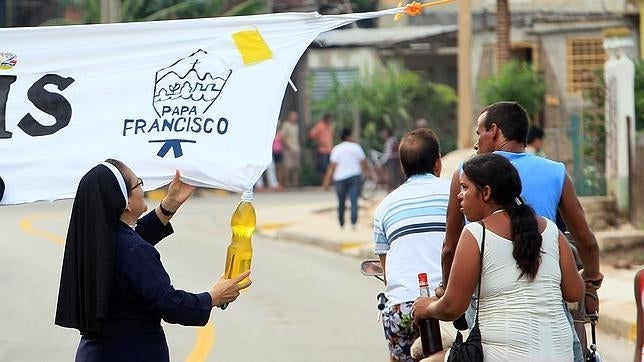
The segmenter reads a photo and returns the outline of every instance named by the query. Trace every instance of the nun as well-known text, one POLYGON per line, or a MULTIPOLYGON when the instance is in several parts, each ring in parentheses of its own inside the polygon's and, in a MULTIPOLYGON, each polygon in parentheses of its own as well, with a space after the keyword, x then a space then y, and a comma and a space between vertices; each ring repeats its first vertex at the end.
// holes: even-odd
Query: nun
POLYGON ((109 159, 85 173, 79 184, 73 206, 65 246, 55 321, 58 326, 79 329, 81 337, 76 354, 76 362, 93 361, 169 361, 169 352, 161 321, 189 326, 204 326, 208 322, 212 307, 234 301, 239 295, 239 291, 249 286, 251 282, 239 283, 250 274, 246 273, 232 279, 220 279, 206 292, 197 294, 174 289, 154 245, 173 232, 170 220, 180 206, 191 196, 195 187, 181 182, 178 169, 169 187, 167 195, 154 210, 139 218, 147 209, 144 199, 143 182, 130 168, 118 160, 109 159))

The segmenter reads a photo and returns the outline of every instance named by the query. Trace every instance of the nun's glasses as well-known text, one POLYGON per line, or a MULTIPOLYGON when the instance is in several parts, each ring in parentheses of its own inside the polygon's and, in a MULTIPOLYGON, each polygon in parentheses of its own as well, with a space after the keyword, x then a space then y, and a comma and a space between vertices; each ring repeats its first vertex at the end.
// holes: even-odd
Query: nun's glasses
POLYGON ((141 188, 144 184, 143 180, 141 178, 137 178, 137 182, 136 185, 131 188, 131 192, 132 191, 138 187, 141 186, 141 188))

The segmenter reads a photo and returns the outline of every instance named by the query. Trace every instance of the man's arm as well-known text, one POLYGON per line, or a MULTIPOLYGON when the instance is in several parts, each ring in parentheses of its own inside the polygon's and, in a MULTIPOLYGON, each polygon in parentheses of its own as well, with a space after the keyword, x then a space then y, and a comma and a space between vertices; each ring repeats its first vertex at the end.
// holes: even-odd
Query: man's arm
POLYGON ((378 256, 380 260, 382 269, 383 271, 383 277, 385 286, 387 285, 386 272, 385 268, 386 262, 386 254, 379 254, 378 256))
POLYGON ((443 284, 447 285, 448 279, 457 244, 464 226, 464 217, 461 211, 460 204, 458 200, 458 195, 460 192, 460 170, 457 169, 454 173, 451 181, 449 197, 446 220, 447 218, 446 235, 443 245, 441 259, 443 279, 443 284))
POLYGON ((330 162, 327 168, 324 178, 323 177, 322 188, 327 191, 329 187, 331 182, 332 177, 336 167, 336 163, 334 162, 330 162))
POLYGON ((316 123, 313 128, 309 130, 308 135, 309 138, 315 140, 317 140, 319 131, 319 123, 316 123))
POLYGON ((582 276, 586 284, 586 292, 591 294, 585 298, 586 308, 587 312, 594 312, 598 310, 597 290, 601 284, 604 276, 600 273, 599 260, 599 248, 594 235, 588 226, 583 209, 576 194, 575 190, 570 177, 566 175, 559 206, 559 210, 566 225, 570 231, 577 246, 578 252, 584 266, 582 276))

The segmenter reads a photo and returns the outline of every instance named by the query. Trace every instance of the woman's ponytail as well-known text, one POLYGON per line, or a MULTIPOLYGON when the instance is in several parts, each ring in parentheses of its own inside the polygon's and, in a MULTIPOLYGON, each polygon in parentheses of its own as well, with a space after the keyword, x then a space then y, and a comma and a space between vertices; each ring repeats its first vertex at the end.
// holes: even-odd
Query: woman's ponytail
POLYGON ((534 212, 520 197, 522 189, 520 177, 516 169, 505 157, 494 154, 476 155, 463 164, 463 171, 472 182, 480 187, 487 185, 491 190, 491 198, 505 208, 509 215, 511 223, 511 236, 513 244, 513 256, 521 272, 519 279, 526 275, 529 280, 535 280, 541 261, 541 255, 542 237, 538 229, 538 224, 534 212))
POLYGON ((541 258, 542 237, 538 229, 537 220, 533 211, 530 207, 526 205, 519 196, 504 206, 510 215, 513 246, 513 254, 518 266, 521 270, 520 278, 526 275, 529 280, 534 280, 539 269, 541 258))

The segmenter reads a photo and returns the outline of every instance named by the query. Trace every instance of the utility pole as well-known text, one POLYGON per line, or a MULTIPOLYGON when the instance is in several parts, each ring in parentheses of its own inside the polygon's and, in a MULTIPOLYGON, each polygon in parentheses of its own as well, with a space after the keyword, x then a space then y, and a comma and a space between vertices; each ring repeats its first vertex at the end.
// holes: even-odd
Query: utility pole
POLYGON ((472 91, 472 67, 471 63, 472 41, 472 31, 471 4, 471 0, 458 0, 458 93, 458 119, 457 144, 459 148, 469 148, 473 145, 471 137, 473 128, 472 91))
POLYGON ((120 8, 121 0, 100 0, 101 19, 101 23, 115 23, 121 21, 120 12, 120 8))
POLYGON ((497 7, 496 14, 496 23, 495 27, 496 35, 496 67, 497 71, 510 59, 510 35, 511 21, 509 5, 509 0, 496 0, 497 7))

